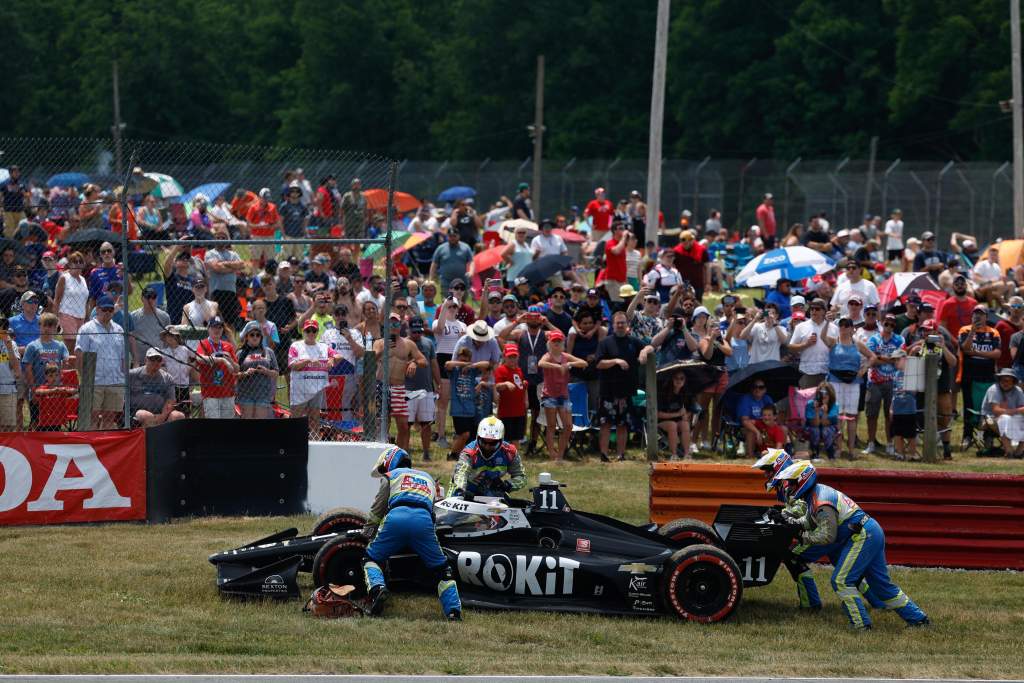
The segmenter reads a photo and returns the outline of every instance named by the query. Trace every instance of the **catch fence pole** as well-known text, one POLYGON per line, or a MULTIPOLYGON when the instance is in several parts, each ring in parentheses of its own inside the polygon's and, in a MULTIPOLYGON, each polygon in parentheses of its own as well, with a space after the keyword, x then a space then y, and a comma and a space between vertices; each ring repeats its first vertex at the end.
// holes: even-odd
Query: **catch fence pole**
POLYGON ((657 383, 657 361, 655 355, 650 354, 644 366, 645 370, 645 387, 647 435, 647 457, 649 461, 656 461, 658 456, 657 383))
POLYGON ((393 243, 393 231, 392 222, 394 218, 394 196, 396 184, 398 162, 392 161, 389 166, 388 179, 388 201, 386 213, 386 231, 384 240, 385 258, 385 301, 383 313, 382 334, 381 385, 380 440, 383 444, 388 442, 390 390, 390 361, 389 357, 390 343, 390 316, 394 294, 392 281, 393 273, 393 261, 392 257, 393 243))
POLYGON ((937 413, 937 383, 939 364, 939 356, 934 353, 925 353, 925 369, 924 416, 923 424, 924 428, 922 449, 923 457, 926 462, 934 462, 938 461, 937 446, 938 436, 937 413))

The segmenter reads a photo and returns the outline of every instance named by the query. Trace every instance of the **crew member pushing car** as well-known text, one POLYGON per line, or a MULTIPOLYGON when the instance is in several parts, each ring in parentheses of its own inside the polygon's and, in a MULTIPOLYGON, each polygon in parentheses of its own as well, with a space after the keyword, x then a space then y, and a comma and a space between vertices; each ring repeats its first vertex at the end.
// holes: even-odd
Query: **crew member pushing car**
POLYGON ((515 445, 504 440, 504 425, 498 417, 490 416, 481 421, 478 427, 477 438, 464 447, 455 466, 452 481, 453 496, 487 496, 500 497, 509 492, 521 489, 526 485, 527 480, 525 470, 515 445), (509 479, 503 480, 504 475, 508 475, 509 479))
POLYGON ((379 528, 365 552, 363 563, 364 574, 371 602, 370 614, 379 615, 389 595, 381 565, 392 555, 409 548, 415 552, 437 579, 437 590, 443 614, 451 621, 461 621, 461 603, 451 570, 437 540, 434 524, 433 504, 439 493, 438 486, 428 473, 411 468, 411 459, 408 453, 400 448, 391 446, 382 453, 370 475, 384 479, 370 510, 369 532, 380 521, 379 528))
MULTIPOLYGON (((770 492, 774 490, 779 501, 785 504, 784 514, 791 519, 797 519, 805 516, 807 512, 807 504, 801 499, 787 500, 782 483, 774 478, 782 471, 792 464, 793 460, 789 453, 782 449, 771 448, 764 451, 762 455, 751 467, 762 470, 766 478, 766 489, 770 492)), ((812 572, 807 563, 793 553, 783 561, 796 584, 800 608, 817 610, 822 608, 822 601, 812 572)))
POLYGON ((853 627, 860 630, 871 629, 871 620, 863 602, 862 593, 874 608, 894 609, 910 627, 930 624, 926 615, 890 578, 885 557, 885 537, 882 528, 849 497, 834 488, 818 483, 816 469, 808 460, 793 462, 774 478, 784 486, 788 500, 804 500, 808 506, 808 514, 794 521, 803 527, 800 538, 802 545, 794 549, 794 553, 811 562, 827 555, 834 567, 831 582, 853 627), (808 554, 811 547, 817 548, 812 557, 808 554), (868 584, 857 590, 863 578, 868 584))

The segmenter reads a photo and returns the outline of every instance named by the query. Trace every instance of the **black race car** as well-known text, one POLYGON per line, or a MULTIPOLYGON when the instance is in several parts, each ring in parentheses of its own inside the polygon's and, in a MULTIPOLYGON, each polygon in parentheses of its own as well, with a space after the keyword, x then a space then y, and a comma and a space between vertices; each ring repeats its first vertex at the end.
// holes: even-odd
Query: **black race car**
MULTIPOLYGON (((563 485, 550 480, 532 489, 533 500, 479 498, 472 500, 448 498, 435 503, 437 537, 454 571, 463 604, 473 607, 641 615, 670 614, 697 622, 717 622, 730 616, 738 606, 744 588, 769 584, 783 561, 790 562, 788 550, 794 533, 771 507, 722 505, 713 526, 694 520, 677 520, 660 527, 630 525, 602 515, 571 509, 562 492, 563 485)), ((311 571, 316 587, 330 583, 355 585, 357 597, 365 591, 361 563, 367 540, 361 532, 366 517, 356 511, 342 508, 319 518, 310 536, 301 536, 293 528, 239 548, 211 555, 209 561, 217 567, 219 591, 228 595, 298 598, 297 571, 311 571)), ((393 556, 384 568, 389 588, 433 591, 431 577, 414 554, 393 556)))

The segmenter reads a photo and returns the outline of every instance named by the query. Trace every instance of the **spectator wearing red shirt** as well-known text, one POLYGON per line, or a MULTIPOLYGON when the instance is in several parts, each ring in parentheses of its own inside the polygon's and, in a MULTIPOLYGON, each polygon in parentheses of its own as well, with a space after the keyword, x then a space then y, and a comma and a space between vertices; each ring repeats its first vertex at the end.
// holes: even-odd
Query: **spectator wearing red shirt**
POLYGON ((997 362, 997 369, 1012 367, 1013 361, 1010 350, 1010 341, 1013 336, 1024 329, 1024 299, 1018 296, 1011 296, 1008 301, 1010 313, 1009 319, 1000 318, 994 328, 999 332, 1001 343, 1001 355, 997 362))
POLYGON ((511 443, 517 443, 525 436, 527 405, 527 396, 528 384, 519 365, 519 350, 516 342, 504 345, 504 354, 501 364, 494 370, 495 389, 498 393, 498 405, 497 416, 505 424, 505 440, 511 443))
POLYGON ((626 251, 630 233, 623 222, 617 221, 612 226, 613 237, 606 243, 605 254, 606 265, 604 281, 610 299, 615 302, 622 301, 619 291, 620 287, 627 282, 626 251))
POLYGON ((44 371, 44 382, 34 389, 34 395, 38 405, 38 416, 37 423, 38 431, 60 431, 62 425, 68 422, 68 403, 70 396, 76 392, 75 387, 61 385, 62 378, 60 368, 55 364, 46 364, 44 371))
POLYGON ((340 204, 340 194, 337 188, 337 182, 334 175, 328 175, 321 182, 316 194, 316 206, 314 214, 316 224, 324 231, 338 223, 338 208, 340 204))
POLYGON ((756 208, 756 215, 757 221, 766 250, 770 250, 775 247, 776 233, 776 222, 773 203, 773 195, 770 193, 766 193, 761 204, 756 208))
POLYGON ((694 232, 690 230, 685 230, 680 233, 680 242, 673 249, 675 256, 675 266, 684 280, 688 281, 694 290, 696 299, 701 302, 706 284, 710 282, 711 274, 711 261, 710 256, 706 248, 696 241, 694 232))
POLYGON ((203 401, 204 417, 226 419, 235 418, 235 376, 239 369, 233 345, 223 339, 224 323, 220 317, 214 317, 208 324, 208 337, 199 342, 196 351, 195 363, 198 369, 198 380, 200 384, 203 401))
POLYGON ((611 222, 614 215, 614 207, 611 201, 606 198, 605 190, 602 186, 595 189, 595 199, 590 201, 586 206, 584 212, 584 216, 591 219, 592 225, 591 239, 594 243, 601 241, 610 228, 611 222))
MULTIPOLYGON (((275 233, 283 226, 276 204, 270 201, 272 191, 268 188, 262 188, 259 193, 259 200, 250 206, 246 212, 245 219, 248 224, 251 237, 257 239, 271 239, 275 237, 275 233)), ((250 259, 255 263, 264 261, 274 257, 275 249, 274 245, 250 245, 250 259)))
POLYGON ((936 318, 943 327, 955 337, 964 326, 969 326, 972 321, 972 312, 978 303, 974 298, 968 295, 967 280, 963 274, 958 274, 953 281, 953 294, 941 303, 936 312, 936 318))

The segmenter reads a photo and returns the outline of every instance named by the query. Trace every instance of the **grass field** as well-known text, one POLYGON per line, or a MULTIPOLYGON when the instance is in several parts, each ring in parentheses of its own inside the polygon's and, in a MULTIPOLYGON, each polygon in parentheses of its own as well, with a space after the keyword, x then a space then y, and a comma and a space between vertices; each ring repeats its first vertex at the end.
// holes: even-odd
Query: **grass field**
MULTIPOLYGON (((14 528, 0 529, 0 606, 0 673, 244 672, 614 674, 744 675, 1021 678, 1024 674, 1020 648, 1024 622, 1024 573, 893 569, 894 578, 932 616, 933 628, 908 631, 894 614, 875 612, 876 629, 866 635, 849 632, 827 582, 829 568, 816 569, 826 607, 820 614, 798 612, 794 587, 784 572, 770 587, 748 590, 733 621, 708 627, 665 618, 640 619, 548 614, 469 611, 463 624, 442 622, 436 601, 428 596, 396 595, 383 619, 320 621, 303 616, 299 604, 242 604, 219 599, 207 555, 292 525, 308 530, 311 517, 288 518, 206 518, 154 526, 129 524, 97 526, 14 528)), ((527 466, 532 478, 543 468, 570 485, 565 491, 571 504, 638 523, 646 520, 647 468, 642 462, 547 465, 532 460, 527 466)), ((440 463, 429 469, 445 480, 451 468, 440 463)), ((303 592, 312 588, 304 574, 303 592)))

